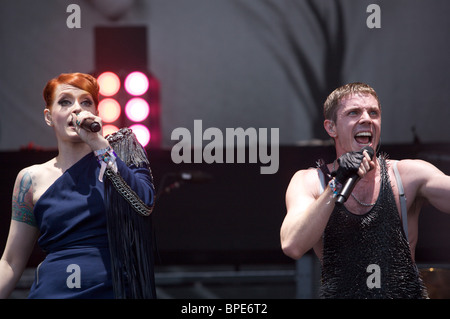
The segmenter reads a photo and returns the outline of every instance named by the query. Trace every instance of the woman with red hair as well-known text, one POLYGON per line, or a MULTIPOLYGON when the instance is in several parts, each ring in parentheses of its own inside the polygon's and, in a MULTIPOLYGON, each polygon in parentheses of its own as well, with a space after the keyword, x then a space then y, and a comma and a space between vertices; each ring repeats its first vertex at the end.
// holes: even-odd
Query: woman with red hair
POLYGON ((155 298, 152 249, 151 222, 150 215, 155 201, 153 181, 149 164, 145 151, 128 128, 104 138, 100 129, 97 133, 83 127, 88 120, 103 124, 97 112, 99 87, 95 78, 90 75, 81 73, 60 74, 46 84, 43 94, 46 105, 44 112, 45 123, 54 129, 58 148, 58 155, 47 162, 25 168, 19 172, 13 190, 11 225, 5 249, 0 262, 0 297, 5 298, 11 293, 25 268, 36 241, 46 253, 46 257, 36 270, 35 279, 28 298, 155 298))

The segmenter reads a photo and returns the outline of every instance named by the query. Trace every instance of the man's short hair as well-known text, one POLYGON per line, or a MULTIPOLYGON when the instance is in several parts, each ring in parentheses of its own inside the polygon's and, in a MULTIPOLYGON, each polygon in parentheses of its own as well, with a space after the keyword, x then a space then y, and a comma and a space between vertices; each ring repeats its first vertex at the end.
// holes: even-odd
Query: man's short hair
POLYGON ((325 119, 331 120, 336 123, 337 115, 337 110, 342 100, 343 99, 351 95, 358 95, 360 94, 365 95, 369 94, 373 96, 377 101, 378 105, 381 111, 381 105, 379 101, 378 97, 374 89, 368 85, 364 83, 358 82, 353 82, 355 83, 350 83, 337 88, 328 96, 324 104, 324 115, 325 119))

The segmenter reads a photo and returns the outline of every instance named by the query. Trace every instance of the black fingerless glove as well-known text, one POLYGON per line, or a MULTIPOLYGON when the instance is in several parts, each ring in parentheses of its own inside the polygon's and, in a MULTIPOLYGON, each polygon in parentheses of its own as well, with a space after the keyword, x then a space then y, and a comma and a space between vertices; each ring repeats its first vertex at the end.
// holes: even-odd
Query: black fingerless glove
POLYGON ((346 182, 349 177, 357 173, 364 157, 362 150, 357 152, 349 152, 344 154, 336 160, 339 166, 337 170, 334 171, 330 174, 335 178, 337 182, 342 184, 346 182))

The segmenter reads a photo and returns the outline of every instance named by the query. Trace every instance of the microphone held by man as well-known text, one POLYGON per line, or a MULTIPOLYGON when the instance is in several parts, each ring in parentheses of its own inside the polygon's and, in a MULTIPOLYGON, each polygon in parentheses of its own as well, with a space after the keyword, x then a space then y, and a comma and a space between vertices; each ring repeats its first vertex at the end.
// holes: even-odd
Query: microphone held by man
POLYGON ((372 160, 374 155, 374 150, 370 146, 366 146, 358 152, 350 152, 345 154, 338 158, 339 168, 333 173, 337 182, 342 184, 342 188, 338 191, 337 198, 335 204, 337 205, 341 205, 345 203, 352 192, 357 182, 360 178, 358 172, 360 166, 365 156, 363 151, 366 151, 372 160))

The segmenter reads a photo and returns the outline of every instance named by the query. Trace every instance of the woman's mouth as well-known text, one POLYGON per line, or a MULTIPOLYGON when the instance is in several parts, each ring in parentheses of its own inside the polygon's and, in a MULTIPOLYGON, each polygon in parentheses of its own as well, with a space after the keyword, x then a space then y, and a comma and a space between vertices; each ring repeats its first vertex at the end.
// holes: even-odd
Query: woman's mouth
POLYGON ((68 126, 71 127, 75 127, 73 119, 73 114, 72 116, 68 122, 68 126))

